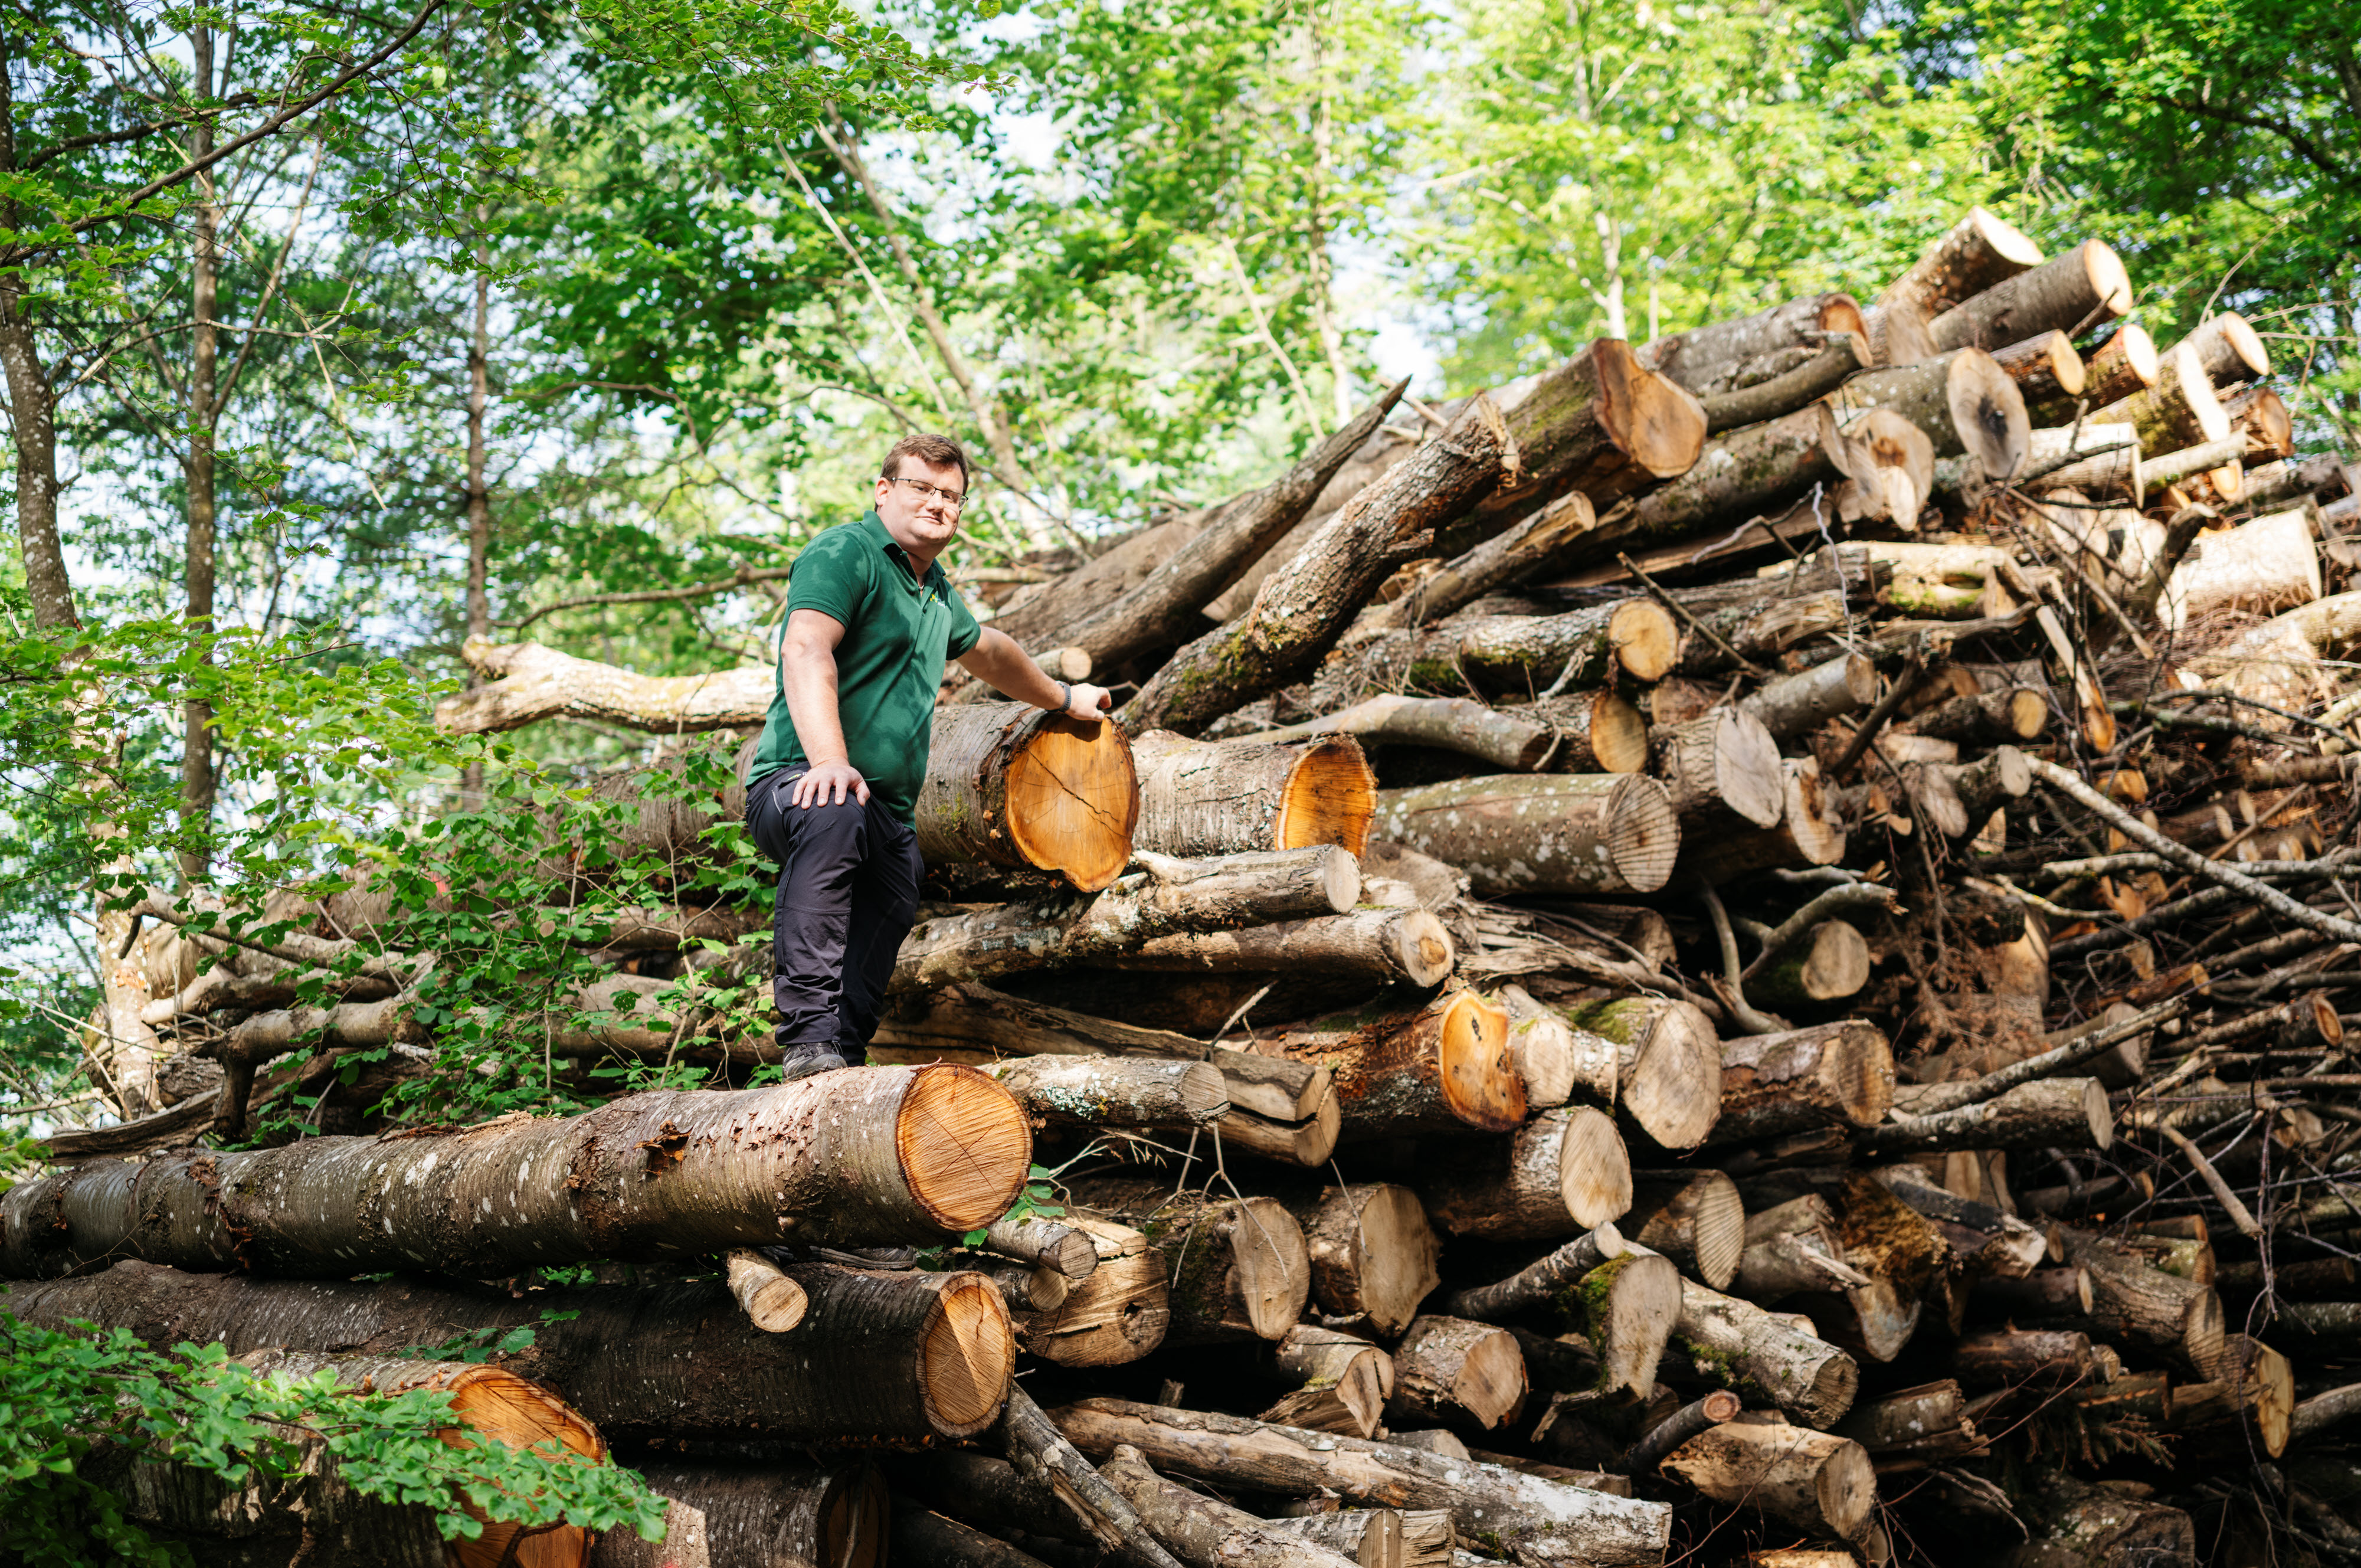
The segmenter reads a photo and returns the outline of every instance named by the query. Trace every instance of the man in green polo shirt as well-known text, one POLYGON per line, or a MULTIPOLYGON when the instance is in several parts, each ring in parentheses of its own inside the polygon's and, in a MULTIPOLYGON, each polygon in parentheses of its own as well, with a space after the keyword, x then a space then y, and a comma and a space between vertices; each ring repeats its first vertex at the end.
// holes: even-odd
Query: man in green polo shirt
POLYGON ((963 451, 947 436, 915 435, 887 452, 864 519, 824 531, 796 557, 781 639, 777 685, 750 773, 746 821, 758 846, 780 864, 774 933, 775 1032, 789 1079, 862 1062, 899 948, 914 921, 923 872, 912 820, 926 772, 935 697, 947 658, 1008 697, 1096 722, 1112 699, 1103 688, 1051 681, 1007 635, 976 622, 936 561, 955 535, 970 477, 963 451))

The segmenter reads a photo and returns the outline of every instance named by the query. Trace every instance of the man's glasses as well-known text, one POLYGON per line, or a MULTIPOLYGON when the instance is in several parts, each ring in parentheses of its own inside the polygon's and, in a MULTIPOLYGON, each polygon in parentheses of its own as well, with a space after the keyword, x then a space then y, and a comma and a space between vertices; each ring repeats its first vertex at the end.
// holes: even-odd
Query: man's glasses
POLYGON ((909 486, 918 492, 922 502, 928 499, 939 499, 950 512, 957 515, 963 504, 964 497, 917 479, 896 476, 889 478, 889 482, 909 486))

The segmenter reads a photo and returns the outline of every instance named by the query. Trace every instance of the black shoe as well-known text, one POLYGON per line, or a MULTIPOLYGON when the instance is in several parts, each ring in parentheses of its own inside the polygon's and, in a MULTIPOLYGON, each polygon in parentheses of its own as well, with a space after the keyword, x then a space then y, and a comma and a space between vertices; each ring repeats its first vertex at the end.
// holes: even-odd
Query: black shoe
POLYGON ((791 1081, 825 1072, 841 1069, 850 1064, 830 1046, 807 1045, 789 1048, 779 1065, 783 1081, 791 1081))

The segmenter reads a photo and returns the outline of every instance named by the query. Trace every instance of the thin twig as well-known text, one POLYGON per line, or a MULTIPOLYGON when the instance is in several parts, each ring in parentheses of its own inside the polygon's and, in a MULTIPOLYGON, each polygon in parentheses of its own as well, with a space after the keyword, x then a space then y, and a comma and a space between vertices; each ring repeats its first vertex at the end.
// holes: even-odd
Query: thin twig
POLYGON ((1886 694, 1862 720, 1843 751, 1826 776, 1833 780, 1841 778, 1874 740, 1879 731, 1915 690, 1924 676, 1926 663, 1923 649, 1913 647, 1886 694))
POLYGON ((2222 1204, 2231 1221, 2241 1234, 2251 1238, 2261 1235, 2261 1226, 2252 1213, 2194 1142, 2172 1125, 2159 1122, 2157 1132, 2180 1149, 2195 1172, 2222 1204))

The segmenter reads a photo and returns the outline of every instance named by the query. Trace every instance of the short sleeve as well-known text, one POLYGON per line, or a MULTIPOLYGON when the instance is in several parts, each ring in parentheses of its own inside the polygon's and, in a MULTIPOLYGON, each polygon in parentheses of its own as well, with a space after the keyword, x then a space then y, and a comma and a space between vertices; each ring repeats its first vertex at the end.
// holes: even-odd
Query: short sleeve
POLYGON ((869 589, 868 556, 873 553, 858 527, 840 527, 824 532, 801 551, 794 561, 789 584, 787 612, 808 609, 825 613, 849 628, 856 623, 869 589))
POLYGON ((980 640, 982 628, 958 590, 947 587, 942 599, 950 613, 950 627, 946 656, 950 659, 957 659, 972 650, 980 640))

